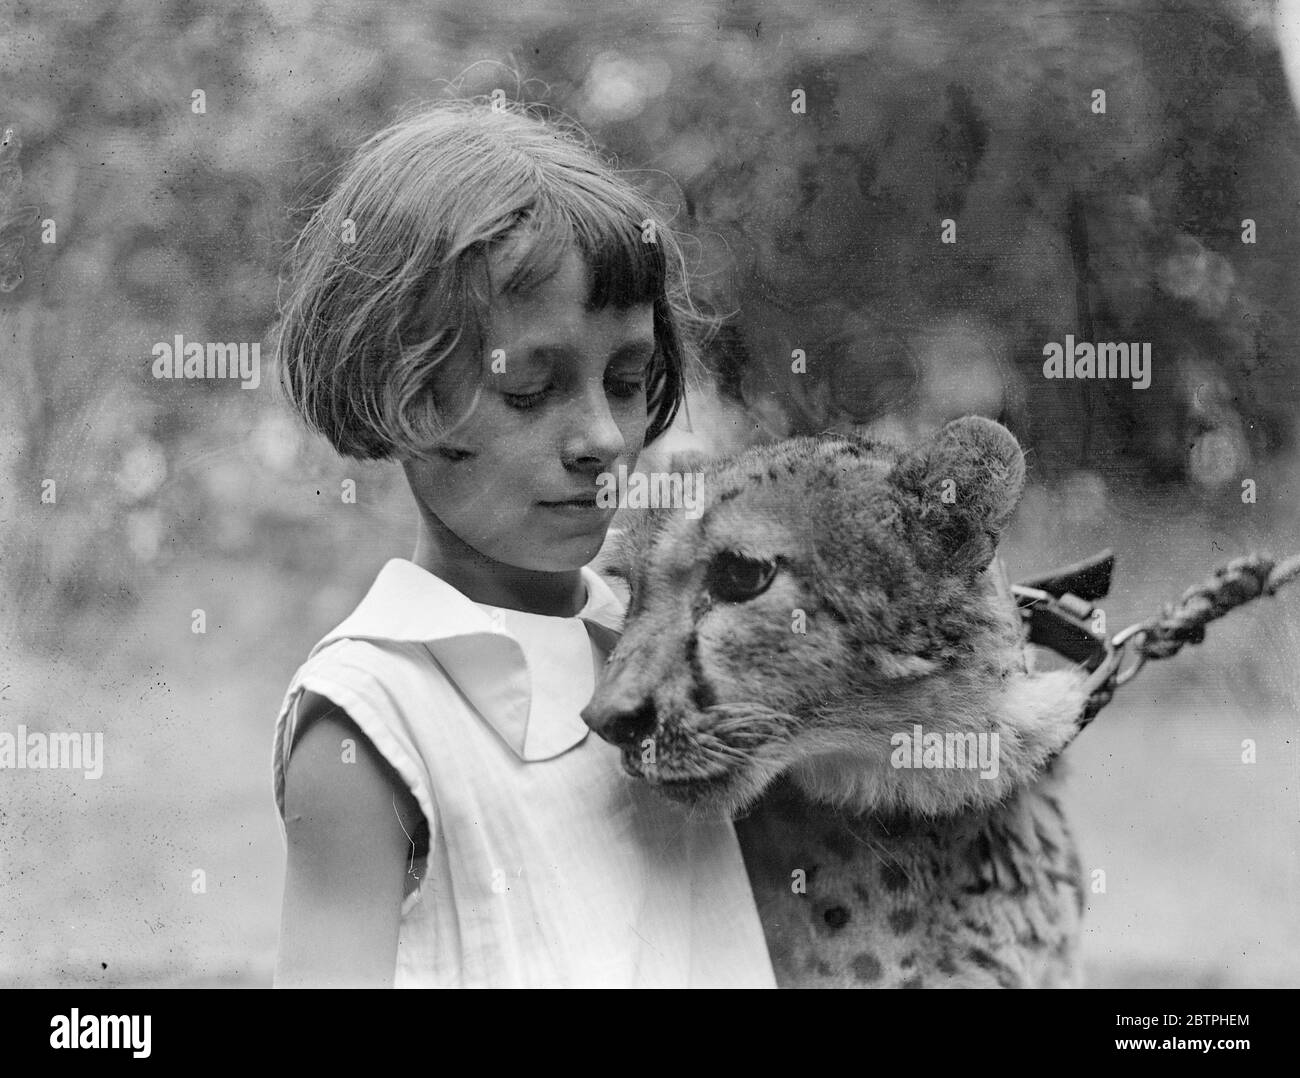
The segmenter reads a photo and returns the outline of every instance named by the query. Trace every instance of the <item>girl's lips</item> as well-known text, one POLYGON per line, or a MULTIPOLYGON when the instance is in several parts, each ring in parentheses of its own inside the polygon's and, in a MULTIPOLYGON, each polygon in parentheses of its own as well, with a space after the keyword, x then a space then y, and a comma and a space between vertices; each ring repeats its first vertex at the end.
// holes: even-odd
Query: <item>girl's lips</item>
POLYGON ((560 501, 548 501, 536 503, 544 510, 548 511, 555 526, 567 532, 575 531, 584 534, 595 534, 607 529, 616 509, 598 506, 594 496, 560 501))
POLYGON ((558 501, 545 501, 538 503, 547 508, 573 510, 607 511, 602 507, 597 505, 594 495, 590 496, 558 501))

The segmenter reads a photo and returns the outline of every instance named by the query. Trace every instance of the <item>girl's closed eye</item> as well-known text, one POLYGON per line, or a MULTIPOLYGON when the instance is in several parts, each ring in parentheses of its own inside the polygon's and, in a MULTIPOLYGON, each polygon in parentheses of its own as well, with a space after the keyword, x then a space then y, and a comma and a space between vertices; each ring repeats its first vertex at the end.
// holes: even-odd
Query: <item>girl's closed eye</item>
POLYGON ((527 393, 517 393, 503 392, 503 396, 508 406, 521 410, 527 410, 535 407, 544 400, 551 387, 547 386, 535 392, 527 393))
POLYGON ((634 397, 645 390, 646 384, 646 368, 642 367, 639 371, 611 375, 606 382, 608 390, 615 396, 625 399, 634 397))
MULTIPOLYGON (((620 372, 611 371, 606 376, 605 385, 608 392, 614 397, 625 400, 634 398, 645 391, 648 363, 633 369, 620 372)), ((554 389, 554 385, 549 381, 535 390, 522 391, 502 390, 502 395, 507 405, 518 410, 529 410, 541 404, 554 389)))

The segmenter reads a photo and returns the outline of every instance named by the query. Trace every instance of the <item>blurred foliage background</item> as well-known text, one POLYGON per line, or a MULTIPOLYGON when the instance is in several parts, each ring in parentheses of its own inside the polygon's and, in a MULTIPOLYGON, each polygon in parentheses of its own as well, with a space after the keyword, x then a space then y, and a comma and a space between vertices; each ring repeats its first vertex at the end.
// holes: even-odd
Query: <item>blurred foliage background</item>
MULTIPOLYGON (((502 91, 571 115, 667 206, 688 241, 699 299, 727 320, 706 356, 714 384, 697 395, 675 443, 723 449, 764 438, 864 424, 903 438, 970 411, 1003 419, 1031 450, 1032 484, 1005 554, 1016 576, 1111 545, 1121 551, 1113 627, 1146 615, 1223 559, 1252 547, 1300 548, 1295 430, 1300 410, 1300 126, 1285 83, 1268 4, 1240 0, 938 3, 931 0, 528 3, 105 0, 59 7, 0 5, 0 346, 0 717, 8 728, 105 729, 109 762, 99 783, 50 772, 0 773, 0 978, 10 983, 266 983, 274 948, 282 856, 269 792, 270 725, 293 667, 354 604, 387 556, 408 556, 415 526, 397 468, 342 461, 297 428, 278 395, 270 359, 280 269, 288 245, 352 148, 414 101, 502 91), (1042 346, 1071 334, 1092 341, 1151 341, 1153 385, 1044 380, 1042 346), (190 341, 263 341, 262 384, 154 380, 151 347, 178 334, 190 341), (956 221, 958 243, 940 244, 942 219, 956 221), (357 481, 357 504, 341 502, 342 480, 357 481), (209 632, 191 634, 191 611, 202 608, 209 632), (791 373, 792 350, 806 351, 807 374, 791 373), (1258 503, 1242 503, 1242 480, 1257 483, 1258 503)), ((1215 644, 1145 675, 1074 749, 1085 864, 1109 869, 1110 891, 1092 896, 1089 957, 1095 983, 1300 984, 1296 613, 1276 603, 1210 632, 1215 644), (1241 738, 1260 741, 1259 765, 1239 764, 1241 738)))

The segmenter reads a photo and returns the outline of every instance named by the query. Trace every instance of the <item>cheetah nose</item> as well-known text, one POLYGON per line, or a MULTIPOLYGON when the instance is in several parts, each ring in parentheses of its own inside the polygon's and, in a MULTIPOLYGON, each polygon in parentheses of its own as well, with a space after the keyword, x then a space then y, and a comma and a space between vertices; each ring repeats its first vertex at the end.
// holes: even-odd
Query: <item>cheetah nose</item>
POLYGON ((656 708, 652 700, 647 698, 630 707, 621 703, 606 704, 593 701, 580 713, 587 725, 602 738, 621 748, 630 748, 652 735, 658 724, 656 708))

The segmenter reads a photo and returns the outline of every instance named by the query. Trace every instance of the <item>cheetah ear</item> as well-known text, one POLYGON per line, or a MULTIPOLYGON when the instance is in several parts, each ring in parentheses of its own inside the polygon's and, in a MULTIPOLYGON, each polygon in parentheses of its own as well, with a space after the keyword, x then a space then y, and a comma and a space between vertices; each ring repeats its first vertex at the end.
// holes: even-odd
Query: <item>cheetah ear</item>
POLYGON ((891 479, 905 497, 905 504, 915 505, 916 543, 920 560, 937 570, 966 575, 984 570, 993 558, 998 541, 1021 496, 1025 478, 1025 455, 1016 438, 1003 425, 982 417, 970 416, 947 423, 929 442, 904 455, 892 471, 891 479))

